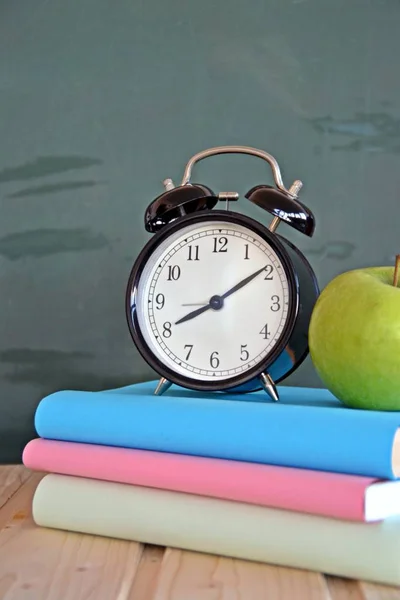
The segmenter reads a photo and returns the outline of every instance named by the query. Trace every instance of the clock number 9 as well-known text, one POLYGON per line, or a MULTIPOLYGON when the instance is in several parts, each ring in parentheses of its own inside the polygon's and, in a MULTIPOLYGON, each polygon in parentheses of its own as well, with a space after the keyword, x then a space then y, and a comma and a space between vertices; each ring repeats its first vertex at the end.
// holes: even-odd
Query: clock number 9
POLYGON ((211 367, 215 369, 219 367, 220 361, 218 357, 219 353, 216 351, 210 355, 210 363, 211 367))
POLYGON ((159 311, 160 310, 164 307, 165 301, 165 296, 161 293, 159 293, 156 297, 156 307, 159 311))

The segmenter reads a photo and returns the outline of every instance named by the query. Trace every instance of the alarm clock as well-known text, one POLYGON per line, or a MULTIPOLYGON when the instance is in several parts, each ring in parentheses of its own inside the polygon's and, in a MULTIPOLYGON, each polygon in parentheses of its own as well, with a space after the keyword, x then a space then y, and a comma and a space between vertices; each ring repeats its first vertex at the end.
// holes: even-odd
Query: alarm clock
POLYGON ((164 181, 165 191, 147 206, 144 218, 145 229, 153 235, 141 251, 132 268, 127 285, 125 305, 128 325, 132 339, 142 357, 161 376, 154 393, 161 396, 172 384, 204 392, 251 392, 264 389, 273 401, 280 400, 276 385, 298 368, 308 353, 308 330, 311 314, 319 292, 317 279, 307 259, 295 245, 276 232, 278 224, 285 224, 310 237, 314 234, 315 222, 313 213, 297 198, 303 182, 296 180, 288 190, 284 185, 276 158, 265 151, 245 146, 222 146, 205 150, 192 157, 186 166, 181 184, 176 187, 170 178, 164 181), (227 153, 253 155, 266 161, 272 171, 275 185, 255 185, 244 197, 260 208, 260 221, 230 209, 240 199, 237 192, 214 192, 206 185, 191 182, 193 165, 206 158, 227 153), (265 212, 273 216, 269 226, 264 224, 265 212))

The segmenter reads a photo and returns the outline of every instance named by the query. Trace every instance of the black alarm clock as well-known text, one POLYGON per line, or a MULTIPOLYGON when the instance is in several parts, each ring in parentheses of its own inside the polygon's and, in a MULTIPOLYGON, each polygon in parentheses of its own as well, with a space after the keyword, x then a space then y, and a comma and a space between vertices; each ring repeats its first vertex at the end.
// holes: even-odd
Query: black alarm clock
POLYGON ((186 388, 207 392, 252 392, 263 388, 275 402, 279 399, 276 385, 294 371, 308 354, 308 330, 311 314, 319 292, 317 279, 308 261, 298 248, 275 231, 282 221, 311 238, 315 227, 314 215, 297 197, 303 183, 296 180, 289 189, 284 188, 277 160, 267 152, 253 148, 238 146, 223 146, 205 150, 192 157, 186 166, 181 185, 175 187, 171 179, 164 180, 165 191, 150 204, 145 212, 145 229, 154 235, 142 250, 131 270, 126 293, 126 315, 131 336, 142 357, 161 377, 154 393, 160 395, 173 383, 186 388), (264 159, 272 169, 275 185, 256 185, 244 197, 274 217, 269 226, 229 209, 239 198, 239 194, 232 192, 215 193, 206 185, 190 183, 193 165, 207 157, 226 153, 249 154, 264 159))

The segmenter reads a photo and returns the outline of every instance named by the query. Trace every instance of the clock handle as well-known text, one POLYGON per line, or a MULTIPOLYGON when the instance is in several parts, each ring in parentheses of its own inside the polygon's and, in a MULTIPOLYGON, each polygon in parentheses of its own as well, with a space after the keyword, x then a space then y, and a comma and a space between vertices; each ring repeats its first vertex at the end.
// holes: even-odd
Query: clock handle
POLYGON ((281 191, 293 198, 297 198, 297 194, 300 190, 302 186, 302 181, 296 180, 288 190, 283 183, 280 169, 276 159, 270 154, 265 151, 250 147, 244 146, 220 146, 207 149, 198 153, 191 158, 187 164, 184 173, 181 185, 186 185, 190 183, 193 166, 198 162, 208 157, 216 155, 233 153, 238 154, 246 154, 258 157, 268 162, 271 168, 276 186, 281 191))
MULTIPOLYGON (((310 210, 298 200, 298 195, 303 185, 300 180, 295 180, 288 190, 284 185, 279 166, 275 158, 269 152, 246 146, 219 146, 202 151, 193 156, 186 165, 181 185, 184 188, 191 185, 190 183, 193 166, 198 162, 211 156, 231 153, 252 155, 263 159, 270 165, 276 187, 261 185, 253 188, 244 196, 249 200, 273 215, 273 219, 269 226, 269 231, 274 232, 282 220, 307 236, 312 236, 315 228, 315 221, 314 216, 310 210)), ((228 206, 229 195, 236 200, 238 195, 234 198, 232 193, 219 194, 219 200, 226 199, 228 206)))

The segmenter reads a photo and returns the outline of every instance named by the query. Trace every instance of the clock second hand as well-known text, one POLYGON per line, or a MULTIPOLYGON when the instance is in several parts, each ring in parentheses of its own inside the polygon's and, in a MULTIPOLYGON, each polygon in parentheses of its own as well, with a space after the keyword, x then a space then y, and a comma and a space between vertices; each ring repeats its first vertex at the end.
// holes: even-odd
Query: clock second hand
POLYGON ((184 303, 180 305, 182 306, 203 306, 207 304, 207 302, 203 302, 201 303, 184 303))
POLYGON ((187 321, 196 317, 210 309, 219 310, 223 307, 224 299, 226 298, 246 285, 256 277, 268 267, 265 266, 258 270, 254 273, 248 276, 242 280, 237 284, 231 288, 221 296, 217 295, 212 296, 208 303, 195 310, 178 320, 175 324, 179 324, 187 321))

